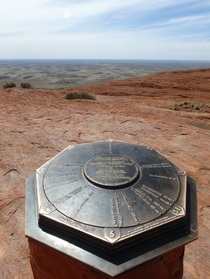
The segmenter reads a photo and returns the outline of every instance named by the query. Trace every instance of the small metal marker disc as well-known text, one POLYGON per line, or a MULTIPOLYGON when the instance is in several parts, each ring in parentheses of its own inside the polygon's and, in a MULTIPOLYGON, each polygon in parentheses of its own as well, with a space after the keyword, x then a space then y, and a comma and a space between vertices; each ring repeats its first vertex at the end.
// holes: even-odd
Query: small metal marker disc
POLYGON ((85 176, 89 181, 98 186, 101 187, 109 188, 124 187, 128 186, 138 178, 140 173, 139 169, 137 165, 134 161, 127 157, 122 156, 113 154, 111 155, 103 155, 95 157, 88 161, 84 168, 84 172, 85 176))

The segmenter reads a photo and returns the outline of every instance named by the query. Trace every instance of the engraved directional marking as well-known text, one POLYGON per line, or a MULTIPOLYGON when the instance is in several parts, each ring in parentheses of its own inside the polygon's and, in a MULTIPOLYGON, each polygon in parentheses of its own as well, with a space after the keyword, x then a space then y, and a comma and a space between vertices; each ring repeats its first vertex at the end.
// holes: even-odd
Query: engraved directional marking
POLYGON ((55 172, 51 173, 44 177, 46 178, 44 179, 48 178, 57 179, 55 178, 67 177, 68 179, 69 175, 71 177, 72 175, 76 175, 77 173, 78 172, 70 171, 69 173, 59 172, 55 172))
POLYGON ((78 194, 87 187, 87 186, 85 187, 81 187, 75 190, 70 192, 66 195, 65 195, 54 201, 53 202, 54 205, 56 206, 66 202, 67 201, 73 197, 78 194))
POLYGON ((184 211, 184 209, 180 206, 176 204, 175 205, 172 209, 173 210, 170 210, 171 213, 177 216, 182 215, 183 215, 184 211))
POLYGON ((157 215, 161 215, 161 213, 157 207, 154 203, 154 201, 148 196, 143 193, 143 191, 136 189, 132 188, 132 189, 137 196, 151 209, 149 210, 153 210, 157 215))
POLYGON ((162 193, 159 192, 151 188, 144 184, 143 184, 141 188, 142 191, 144 191, 152 196, 156 198, 158 198, 162 196, 162 193))
POLYGON ((118 226, 117 222, 116 209, 115 198, 113 198, 112 201, 112 218, 113 226, 117 226, 116 227, 118 226))
POLYGON ((45 214, 49 214, 57 209, 52 205, 52 204, 48 202, 48 203, 43 204, 40 209, 40 212, 45 214))
POLYGON ((112 141, 110 139, 109 144, 109 154, 112 154, 112 141))
POLYGON ((113 225, 117 227, 121 227, 123 222, 123 218, 120 202, 119 198, 117 193, 115 193, 115 197, 112 200, 112 217, 113 225))
POLYGON ((45 191, 49 191, 54 189, 62 187, 75 182, 78 181, 79 177, 79 172, 81 172, 81 169, 75 168, 75 166, 72 167, 71 165, 63 164, 53 164, 49 169, 45 176, 44 181, 44 187, 45 191))
POLYGON ((125 192, 122 192, 122 195, 129 210, 133 219, 136 223, 137 224, 139 224, 139 222, 137 218, 137 216, 131 204, 130 203, 128 198, 125 192))
POLYGON ((174 216, 166 216, 162 217, 158 217, 160 218, 154 220, 141 225, 141 226, 133 228, 127 231, 127 233, 122 236, 121 235, 121 240, 122 239, 133 236, 140 233, 150 230, 156 227, 158 227, 162 225, 171 221, 177 217, 174 216))
POLYGON ((117 211, 118 225, 120 228, 123 224, 123 217, 122 213, 121 206, 118 195, 116 192, 115 197, 117 211))
POLYGON ((91 231, 95 230, 94 229, 84 224, 82 224, 67 217, 61 215, 59 219, 61 220, 59 221, 63 221, 62 222, 72 226, 86 232, 91 231))
POLYGON ((109 242, 113 243, 117 241, 120 237, 121 236, 120 231, 118 228, 112 228, 114 229, 110 228, 112 229, 108 228, 105 228, 104 232, 104 236, 109 242))
POLYGON ((168 205, 172 205, 173 202, 174 204, 175 200, 169 197, 168 196, 161 193, 151 188, 144 184, 143 184, 141 188, 141 190, 147 193, 155 198, 160 199, 160 201, 161 201, 166 204, 168 205))
POLYGON ((47 191, 57 188, 62 187, 64 186, 75 182, 79 180, 75 177, 73 177, 66 180, 63 180, 50 183, 46 183, 44 187, 45 190, 47 191))
POLYGON ((81 169, 83 166, 63 164, 53 164, 49 170, 48 169, 48 173, 53 172, 63 172, 67 173, 73 171, 77 172, 81 171, 81 169))
POLYGON ((71 167, 69 168, 74 167, 78 167, 76 168, 80 167, 80 165, 70 164, 60 164, 56 163, 58 164, 52 164, 51 167, 59 168, 57 167, 65 168, 66 167, 68 168, 71 167))
POLYGON ((149 206, 150 209, 154 210, 154 212, 158 215, 160 215, 164 213, 165 211, 166 213, 167 208, 166 208, 161 204, 155 200, 154 201, 152 196, 151 198, 151 196, 147 194, 143 191, 139 189, 136 189, 132 187, 133 188, 131 188, 134 193, 141 199, 142 199, 145 204, 149 206))
POLYGON ((165 179, 172 180, 176 180, 177 182, 178 178, 166 176, 153 174, 150 173, 149 176, 152 177, 159 179, 165 179))
POLYGON ((90 198, 94 193, 95 192, 91 192, 82 202, 76 210, 77 211, 74 211, 72 215, 69 217, 73 218, 77 215, 75 214, 79 214, 78 213, 84 206, 90 198))
POLYGON ((168 168, 172 167, 170 163, 156 163, 154 164, 146 164, 142 165, 142 168, 147 169, 163 168, 168 168))

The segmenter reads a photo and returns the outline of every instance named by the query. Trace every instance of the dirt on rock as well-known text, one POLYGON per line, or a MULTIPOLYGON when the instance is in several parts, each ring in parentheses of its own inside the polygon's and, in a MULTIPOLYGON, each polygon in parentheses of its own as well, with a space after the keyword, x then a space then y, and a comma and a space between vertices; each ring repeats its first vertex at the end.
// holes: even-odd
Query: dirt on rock
POLYGON ((114 139, 136 144, 149 146, 157 150, 189 174, 197 183, 198 212, 199 224, 199 239, 186 246, 184 262, 184 279, 205 279, 210 278, 210 123, 210 69, 160 73, 141 77, 77 87, 61 90, 45 90, 16 88, 6 89, 0 89, 0 208, 0 279, 6 279, 33 278, 29 258, 28 244, 25 235, 25 179, 31 175, 39 167, 69 145, 109 139, 114 139), (65 95, 71 92, 83 92, 93 94, 97 100, 66 100, 65 95))

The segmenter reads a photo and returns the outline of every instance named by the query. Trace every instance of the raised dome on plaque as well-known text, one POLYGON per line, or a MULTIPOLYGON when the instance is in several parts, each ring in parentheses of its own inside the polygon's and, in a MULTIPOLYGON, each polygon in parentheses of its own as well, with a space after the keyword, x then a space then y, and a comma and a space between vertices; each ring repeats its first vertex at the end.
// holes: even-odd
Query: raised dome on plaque
POLYGON ((185 225, 186 220, 186 174, 154 149, 147 147, 110 140, 99 142, 70 146, 37 170, 37 186, 39 226, 45 230, 55 231, 68 237, 79 240, 84 243, 112 253, 119 250, 126 249, 149 238, 153 238, 162 231, 166 232, 185 225))
POLYGON ((108 187, 112 188, 119 187, 127 187, 131 183, 133 183, 135 179, 139 176, 140 171, 138 165, 129 158, 113 154, 108 154, 104 155, 97 156, 88 161, 84 168, 85 177, 90 180, 93 184, 103 187, 108 187))

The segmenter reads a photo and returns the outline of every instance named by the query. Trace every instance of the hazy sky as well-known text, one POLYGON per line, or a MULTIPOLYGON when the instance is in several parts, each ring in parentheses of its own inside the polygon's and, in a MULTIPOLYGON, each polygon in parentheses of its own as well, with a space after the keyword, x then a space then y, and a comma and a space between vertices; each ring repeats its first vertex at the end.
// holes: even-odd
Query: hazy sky
POLYGON ((180 59, 210 60, 210 0, 87 0, 0 0, 0 59, 42 58, 97 59, 180 59))

